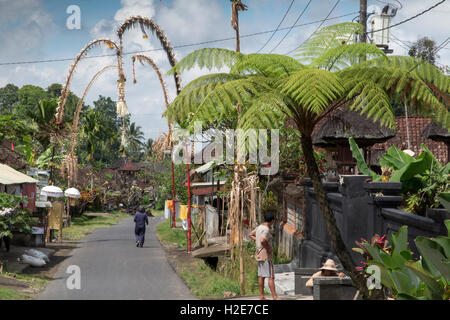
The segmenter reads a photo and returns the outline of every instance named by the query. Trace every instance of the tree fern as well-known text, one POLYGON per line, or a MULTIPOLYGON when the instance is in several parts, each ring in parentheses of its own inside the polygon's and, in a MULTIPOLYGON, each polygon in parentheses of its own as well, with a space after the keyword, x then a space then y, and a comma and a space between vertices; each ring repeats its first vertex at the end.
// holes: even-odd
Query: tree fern
POLYGON ((298 105, 315 114, 319 114, 325 110, 330 104, 336 100, 340 100, 345 92, 345 89, 340 79, 334 73, 324 70, 312 69, 310 70, 302 70, 288 77, 280 83, 280 91, 285 94, 290 96, 298 105))
POLYGON ((230 71, 231 74, 244 73, 258 74, 269 77, 280 77, 287 76, 300 70, 306 67, 293 58, 287 56, 275 54, 250 54, 248 55, 243 55, 241 59, 235 64, 230 71))
POLYGON ((301 61, 313 61, 329 50, 340 46, 343 44, 354 43, 354 38, 362 32, 362 25, 355 23, 341 23, 322 28, 314 33, 309 40, 302 45, 297 51, 296 57, 297 55, 301 61))
POLYGON ((358 62, 363 55, 367 59, 371 59, 380 57, 380 59, 387 58, 383 51, 373 44, 365 43, 356 43, 354 44, 343 44, 325 51, 311 63, 310 67, 318 68, 332 71, 336 71, 350 66, 358 62))
POLYGON ((219 48, 203 48, 195 51, 189 54, 176 64, 172 69, 168 71, 168 74, 180 73, 186 70, 192 69, 196 66, 202 68, 206 68, 210 70, 214 68, 220 69, 224 67, 227 67, 231 68, 242 56, 242 54, 231 50, 219 48))

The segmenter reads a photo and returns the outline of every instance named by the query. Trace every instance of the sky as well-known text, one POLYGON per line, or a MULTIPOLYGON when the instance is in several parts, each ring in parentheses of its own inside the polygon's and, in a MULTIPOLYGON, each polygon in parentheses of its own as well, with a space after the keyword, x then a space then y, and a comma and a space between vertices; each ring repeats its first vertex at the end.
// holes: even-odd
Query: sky
MULTIPOLYGON (((37 85, 45 88, 54 83, 64 83, 72 61, 31 63, 17 63, 58 59, 73 59, 88 42, 98 38, 117 39, 116 31, 121 22, 129 16, 139 15, 153 19, 165 33, 172 45, 178 61, 191 52, 204 47, 219 47, 235 50, 235 39, 198 45, 184 46, 213 40, 233 38, 235 34, 230 23, 230 0, 0 0, 0 88, 11 82, 20 87, 27 84, 37 85), (67 22, 73 13, 66 10, 74 4, 80 8, 80 29, 68 29, 67 22)), ((243 0, 249 10, 240 13, 241 52, 245 53, 270 52, 283 37, 288 30, 282 30, 275 33, 269 43, 263 47, 273 32, 268 32, 253 36, 247 36, 254 33, 275 30, 285 16, 280 28, 291 27, 307 4, 309 0, 295 0, 287 14, 287 10, 293 0, 243 0)), ((137 83, 133 85, 131 55, 124 55, 124 68, 127 79, 126 86, 126 100, 132 121, 142 127, 145 137, 155 139, 163 132, 167 132, 167 120, 161 117, 165 107, 160 82, 150 66, 137 64, 135 70, 137 83)), ((411 21, 391 29, 394 40, 389 44, 395 55, 407 55, 407 46, 425 35, 440 44, 450 35, 450 1, 446 1, 435 9, 411 21)), ((296 48, 316 30, 338 0, 313 0, 296 24, 311 24, 294 28, 273 53, 285 54, 296 48)), ((139 27, 124 34, 124 52, 143 51, 157 63, 164 73, 171 68, 158 41, 149 34, 149 39, 144 39, 139 27)), ((114 58, 103 57, 82 60, 78 65, 69 90, 80 96, 95 73, 104 66, 116 63, 114 58)), ((117 100, 116 71, 112 70, 104 73, 94 84, 86 98, 86 103, 91 104, 101 95, 117 100)), ((330 18, 348 15, 344 17, 325 21, 322 26, 358 19, 359 0, 341 0, 330 14, 330 18)), ((392 24, 402 21, 436 4, 440 0, 401 0, 402 6, 392 20, 392 24)), ((183 85, 201 75, 207 74, 208 70, 193 69, 181 75, 183 85)), ((450 66, 450 44, 439 52, 438 64, 450 66)), ((168 87, 170 102, 175 98, 175 87, 173 77, 165 75, 164 79, 168 87)), ((382 8, 386 2, 399 3, 393 0, 368 0, 369 10, 382 8)), ((89 51, 89 56, 111 53, 108 48, 99 47, 89 51)))

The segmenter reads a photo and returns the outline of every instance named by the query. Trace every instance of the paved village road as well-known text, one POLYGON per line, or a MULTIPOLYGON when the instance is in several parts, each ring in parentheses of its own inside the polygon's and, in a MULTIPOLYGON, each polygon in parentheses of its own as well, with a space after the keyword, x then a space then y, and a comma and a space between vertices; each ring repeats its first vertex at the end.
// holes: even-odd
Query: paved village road
POLYGON ((162 217, 149 218, 144 247, 140 248, 135 247, 134 232, 134 223, 132 218, 127 218, 118 224, 109 228, 98 229, 86 237, 79 247, 73 250, 70 257, 59 266, 54 278, 47 287, 36 299, 42 300, 47 299, 106 299, 110 300, 117 299, 144 299, 154 300, 171 299, 176 300, 195 299, 187 287, 174 271, 167 261, 164 250, 159 242, 154 231, 155 225, 160 221, 162 217), (80 266, 81 276, 81 289, 75 289, 69 290, 66 285, 67 278, 72 275, 65 272, 70 265, 80 266))

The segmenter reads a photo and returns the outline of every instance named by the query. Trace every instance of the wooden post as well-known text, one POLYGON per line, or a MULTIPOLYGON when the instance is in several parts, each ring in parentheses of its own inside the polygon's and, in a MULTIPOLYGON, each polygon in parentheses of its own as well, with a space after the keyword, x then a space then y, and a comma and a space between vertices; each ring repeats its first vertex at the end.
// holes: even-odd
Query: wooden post
POLYGON ((64 204, 62 207, 60 218, 60 222, 59 239, 59 243, 62 243, 62 238, 63 222, 64 208, 64 204))
POLYGON ((367 27, 367 0, 360 0, 360 23, 363 27, 363 32, 360 36, 360 41, 358 42, 366 42, 367 36, 366 37, 367 27))

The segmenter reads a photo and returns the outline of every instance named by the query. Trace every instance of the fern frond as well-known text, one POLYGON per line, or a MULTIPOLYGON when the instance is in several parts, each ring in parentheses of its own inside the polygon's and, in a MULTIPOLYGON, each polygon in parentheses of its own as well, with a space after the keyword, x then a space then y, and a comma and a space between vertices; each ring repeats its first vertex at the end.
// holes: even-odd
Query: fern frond
POLYGON ((302 70, 288 77, 283 81, 280 82, 280 91, 292 98, 299 107, 303 108, 312 113, 318 115, 324 111, 333 102, 342 99, 345 93, 345 89, 339 78, 331 72, 325 70, 315 69, 309 70, 302 70))
POLYGON ((243 78, 243 76, 235 74, 223 73, 217 73, 213 74, 209 74, 204 76, 202 76, 192 81, 186 86, 185 86, 180 94, 180 95, 184 95, 189 93, 196 89, 212 83, 218 84, 221 83, 225 83, 225 82, 239 79, 243 78))
POLYGON ((326 51, 311 63, 310 67, 323 69, 332 71, 336 71, 350 66, 359 62, 361 57, 365 57, 368 59, 378 58, 383 59, 387 58, 382 50, 373 44, 365 43, 357 43, 353 44, 344 44, 330 49, 326 51))
POLYGON ((355 43, 354 39, 362 32, 363 32, 362 25, 355 23, 349 23, 347 22, 324 27, 314 33, 311 38, 298 49, 296 54, 299 58, 300 61, 310 62, 316 59, 326 52, 327 50, 341 46, 342 44, 355 43))
POLYGON ((424 116, 430 117, 438 122, 445 128, 450 128, 449 106, 446 102, 442 102, 436 95, 426 82, 418 75, 412 72, 408 73, 403 69, 398 67, 384 66, 368 67, 361 65, 345 69, 337 73, 342 79, 351 79, 356 82, 371 81, 375 83, 387 93, 391 96, 397 94, 399 98, 424 116))
POLYGON ((234 51, 226 49, 218 48, 204 48, 195 51, 189 54, 178 62, 172 69, 168 71, 168 74, 180 73, 186 70, 192 69, 193 67, 197 66, 201 68, 206 68, 210 70, 214 68, 220 69, 224 67, 228 67, 230 68, 244 55, 234 51))
POLYGON ((280 93, 276 88, 260 94, 252 100, 250 106, 246 109, 244 114, 239 118, 239 128, 244 130, 253 129, 275 129, 283 126, 287 117, 293 118, 293 115, 287 105, 289 99, 280 93))
POLYGON ((285 77, 306 67, 293 58, 284 55, 272 54, 248 54, 250 55, 245 55, 234 65, 230 71, 231 74, 243 73, 258 74, 270 77, 285 77))
POLYGON ((369 80, 352 79, 344 83, 347 90, 348 90, 347 99, 354 101, 349 107, 350 110, 355 111, 360 111, 360 115, 366 115, 367 118, 371 118, 375 121, 379 120, 381 125, 394 129, 395 127, 395 116, 390 103, 390 98, 386 92, 377 84, 369 80))
POLYGON ((390 56, 386 58, 376 58, 365 62, 360 66, 377 67, 390 67, 398 69, 409 74, 413 74, 419 77, 425 81, 434 85, 445 93, 450 94, 450 78, 443 73, 435 66, 419 58, 408 57, 404 56, 390 56))
POLYGON ((235 117, 237 113, 236 105, 240 104, 242 108, 241 112, 245 112, 246 108, 249 104, 250 100, 261 92, 267 90, 271 90, 271 83, 267 78, 259 76, 254 76, 246 78, 227 82, 218 86, 208 94, 199 106, 194 116, 197 119, 207 122, 212 122, 218 118, 235 117))

